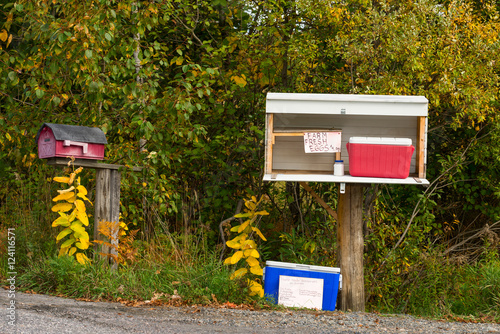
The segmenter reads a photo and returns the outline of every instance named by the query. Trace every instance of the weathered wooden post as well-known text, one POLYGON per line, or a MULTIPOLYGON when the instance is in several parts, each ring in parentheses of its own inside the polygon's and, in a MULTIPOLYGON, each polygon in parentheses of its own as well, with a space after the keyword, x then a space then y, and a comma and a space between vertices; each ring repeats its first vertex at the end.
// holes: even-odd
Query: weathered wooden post
POLYGON ((113 231, 113 235, 110 236, 110 243, 116 247, 111 247, 104 245, 95 245, 95 250, 99 251, 104 254, 108 254, 117 255, 119 222, 120 202, 120 191, 121 173, 118 169, 104 168, 96 168, 96 189, 94 209, 95 224, 94 225, 94 239, 99 240, 103 240, 98 230, 99 226, 98 222, 112 222, 117 224, 117 228, 113 231))
POLYGON ((264 181, 297 181, 337 220, 338 260, 342 276, 342 287, 340 295, 341 310, 364 311, 365 307, 363 261, 363 251, 364 247, 362 218, 363 190, 364 184, 387 184, 428 185, 429 181, 425 179, 427 132, 427 116, 428 100, 421 96, 400 96, 268 93, 266 105, 266 145, 264 181), (336 213, 308 186, 307 182, 333 182, 339 184, 338 208, 336 213), (312 143, 317 146, 312 150, 307 148, 306 138, 328 138, 335 135, 341 131, 340 153, 329 149, 330 141, 312 143), (344 160, 345 175, 334 175, 334 160, 344 160), (402 167, 408 169, 401 173, 402 167), (415 149, 410 143, 415 143, 415 149))
POLYGON ((340 304, 344 310, 360 311, 364 311, 365 307, 363 260, 363 250, 364 250, 362 209, 363 201, 363 184, 346 184, 344 193, 339 193, 337 215, 338 213, 337 229, 337 233, 339 256, 338 262, 340 266, 343 280, 340 304))

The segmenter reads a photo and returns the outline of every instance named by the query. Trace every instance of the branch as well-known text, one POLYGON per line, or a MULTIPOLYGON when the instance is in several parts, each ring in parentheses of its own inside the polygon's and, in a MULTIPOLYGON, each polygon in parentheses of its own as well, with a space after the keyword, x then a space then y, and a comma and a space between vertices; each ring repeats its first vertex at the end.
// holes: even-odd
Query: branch
POLYGON ((447 169, 437 178, 434 180, 426 190, 421 198, 420 198, 415 206, 410 219, 407 225, 405 230, 395 245, 388 253, 385 257, 380 266, 381 268, 385 264, 390 255, 397 249, 404 239, 410 228, 413 221, 420 211, 422 209, 419 207, 422 200, 427 195, 431 195, 438 189, 443 187, 438 187, 440 180, 446 176, 452 170, 464 159, 466 153, 472 145, 477 139, 471 141, 468 145, 463 151, 459 158, 447 169))
POLYGON ((444 256, 450 253, 456 249, 457 248, 465 244, 471 240, 476 238, 487 232, 497 225, 500 224, 500 220, 491 225, 491 226, 487 224, 481 229, 473 235, 464 240, 457 244, 447 249, 442 255, 444 256))
POLYGON ((219 229, 222 241, 223 247, 219 260, 222 261, 226 248, 226 241, 224 236, 223 225, 232 221, 237 218, 235 216, 240 213, 243 204, 243 200, 240 199, 237 205, 237 208, 234 215, 233 216, 222 221, 219 225, 219 229))

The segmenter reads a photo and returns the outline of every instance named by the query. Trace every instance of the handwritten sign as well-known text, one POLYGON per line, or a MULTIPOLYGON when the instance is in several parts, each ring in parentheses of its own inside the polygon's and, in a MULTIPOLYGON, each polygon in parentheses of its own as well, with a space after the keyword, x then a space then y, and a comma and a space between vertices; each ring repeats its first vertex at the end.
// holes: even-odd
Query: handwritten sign
POLYGON ((304 133, 304 147, 306 153, 320 153, 341 152, 341 134, 340 130, 335 132, 308 132, 304 133))
POLYGON ((299 277, 280 275, 279 281, 278 304, 290 307, 302 307, 316 309, 322 309, 323 303, 323 292, 324 280, 322 279, 299 277))

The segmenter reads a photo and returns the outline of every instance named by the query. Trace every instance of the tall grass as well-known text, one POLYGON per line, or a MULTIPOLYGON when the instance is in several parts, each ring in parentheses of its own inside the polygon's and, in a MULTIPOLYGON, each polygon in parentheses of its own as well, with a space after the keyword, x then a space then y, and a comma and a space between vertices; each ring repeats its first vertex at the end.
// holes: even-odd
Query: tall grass
MULTIPOLYGON (((378 277, 384 281, 378 282, 379 289, 375 289, 370 298, 369 309, 387 313, 404 313, 435 318, 445 318, 478 319, 500 322, 500 259, 496 257, 488 257, 478 262, 468 264, 442 258, 437 249, 429 249, 425 257, 415 264, 405 273, 391 271, 389 264, 386 272, 378 277)), ((368 284, 378 284, 369 280, 368 284)), ((370 291, 368 286, 366 291, 370 291)))
POLYGON ((196 251, 191 249, 191 255, 179 249, 173 251, 171 245, 158 243, 152 244, 141 242, 139 256, 134 263, 113 270, 102 260, 96 260, 91 264, 84 267, 69 257, 61 257, 49 256, 40 261, 33 262, 20 274, 18 281, 21 288, 41 293, 57 294, 77 298, 138 301, 149 300, 155 296, 161 295, 166 302, 170 301, 172 296, 176 296, 176 301, 191 304, 207 304, 219 302, 245 303, 252 302, 238 282, 229 280, 230 269, 219 262, 218 255, 214 252, 208 252, 200 256, 194 256, 196 251))

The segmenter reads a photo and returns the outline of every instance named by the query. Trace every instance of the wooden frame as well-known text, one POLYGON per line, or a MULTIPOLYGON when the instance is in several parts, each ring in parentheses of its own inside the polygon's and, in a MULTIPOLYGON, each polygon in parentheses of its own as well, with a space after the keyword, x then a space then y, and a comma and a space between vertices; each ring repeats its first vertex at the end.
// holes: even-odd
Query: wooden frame
POLYGON ((265 181, 331 182, 344 183, 376 183, 399 184, 416 184, 425 185, 430 183, 426 180, 427 112, 428 100, 421 96, 340 95, 334 94, 314 94, 268 93, 266 108, 266 130, 265 181), (410 138, 415 147, 410 170, 410 176, 406 179, 355 177, 349 176, 349 159, 345 145, 351 136, 372 137, 397 137, 410 138), (325 153, 309 155, 299 151, 304 148, 300 143, 305 132, 322 131, 335 131, 343 131, 342 146, 342 153, 335 155, 325 153), (340 159, 344 159, 346 176, 333 176, 333 161, 340 159))

